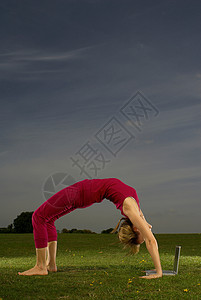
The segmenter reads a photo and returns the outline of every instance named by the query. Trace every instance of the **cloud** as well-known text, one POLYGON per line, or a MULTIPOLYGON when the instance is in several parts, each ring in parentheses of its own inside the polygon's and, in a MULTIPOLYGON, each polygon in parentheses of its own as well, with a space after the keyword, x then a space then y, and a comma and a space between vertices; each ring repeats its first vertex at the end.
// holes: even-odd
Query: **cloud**
POLYGON ((89 47, 84 47, 67 51, 63 52, 56 52, 37 50, 24 50, 8 53, 1 54, 0 57, 2 56, 5 60, 5 58, 12 60, 11 61, 49 61, 49 62, 54 61, 64 61, 73 59, 81 57, 82 53, 92 48, 92 46, 87 46, 89 47))
MULTIPOLYGON (((35 79, 37 77, 35 76, 46 73, 47 74, 62 73, 67 71, 65 70, 69 70, 68 63, 71 62, 82 59, 86 53, 98 45, 88 45, 90 46, 82 47, 66 51, 54 51, 39 49, 26 49, 3 53, 0 54, 0 75, 4 80, 7 79, 17 80, 22 79, 25 81, 31 78, 26 75, 33 75, 35 79)), ((38 80, 43 79, 44 80, 48 78, 44 77, 38 77, 38 80)))

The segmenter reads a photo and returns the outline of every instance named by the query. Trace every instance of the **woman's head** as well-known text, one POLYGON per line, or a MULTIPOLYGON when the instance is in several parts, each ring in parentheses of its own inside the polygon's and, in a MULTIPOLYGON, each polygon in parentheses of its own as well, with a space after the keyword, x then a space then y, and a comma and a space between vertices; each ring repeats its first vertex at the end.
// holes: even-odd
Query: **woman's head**
POLYGON ((118 237, 121 243, 124 244, 124 248, 130 248, 130 250, 132 254, 136 254, 138 253, 140 248, 140 244, 144 242, 144 238, 142 236, 140 232, 137 228, 133 226, 132 222, 127 218, 121 218, 116 227, 112 232, 112 233, 116 232, 122 219, 124 219, 124 221, 121 225, 118 232, 118 237))

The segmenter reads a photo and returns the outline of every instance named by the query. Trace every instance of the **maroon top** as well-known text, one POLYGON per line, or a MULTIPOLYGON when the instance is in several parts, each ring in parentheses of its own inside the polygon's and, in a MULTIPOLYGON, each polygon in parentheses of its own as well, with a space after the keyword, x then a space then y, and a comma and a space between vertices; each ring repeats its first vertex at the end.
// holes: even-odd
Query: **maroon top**
POLYGON ((93 205, 91 204, 102 202, 105 198, 113 202, 123 215, 127 217, 123 212, 123 202, 125 198, 130 196, 134 198, 138 205, 140 210, 139 200, 136 191, 133 187, 127 185, 120 180, 116 178, 106 178, 104 179, 86 179, 78 182, 66 188, 67 189, 71 188, 76 188, 77 193, 78 191, 77 197, 73 197, 74 199, 71 198, 71 209, 84 208, 93 205))

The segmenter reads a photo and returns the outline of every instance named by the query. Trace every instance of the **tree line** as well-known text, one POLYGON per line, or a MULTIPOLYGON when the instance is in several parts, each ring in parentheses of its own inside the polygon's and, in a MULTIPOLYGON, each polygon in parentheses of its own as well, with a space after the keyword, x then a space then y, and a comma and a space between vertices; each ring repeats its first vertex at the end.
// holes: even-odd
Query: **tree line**
MULTIPOLYGON (((11 224, 4 228, 0 228, 0 233, 33 233, 32 218, 32 216, 33 212, 23 212, 15 218, 12 224, 11 224)), ((87 229, 82 229, 84 230, 74 228, 69 230, 65 228, 63 228, 61 232, 62 233, 76 233, 91 234, 95 234, 97 233, 87 229)), ((110 233, 113 229, 114 228, 111 228, 101 231, 101 234, 105 234, 110 233)))

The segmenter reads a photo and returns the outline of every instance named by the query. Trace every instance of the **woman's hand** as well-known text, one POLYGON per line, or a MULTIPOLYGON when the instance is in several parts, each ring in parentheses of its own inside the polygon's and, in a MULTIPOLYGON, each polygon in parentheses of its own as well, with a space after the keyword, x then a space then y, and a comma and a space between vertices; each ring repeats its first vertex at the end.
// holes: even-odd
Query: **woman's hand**
POLYGON ((148 279, 152 279, 159 278, 163 276, 162 273, 155 273, 157 274, 152 274, 145 276, 141 276, 138 278, 148 279))

